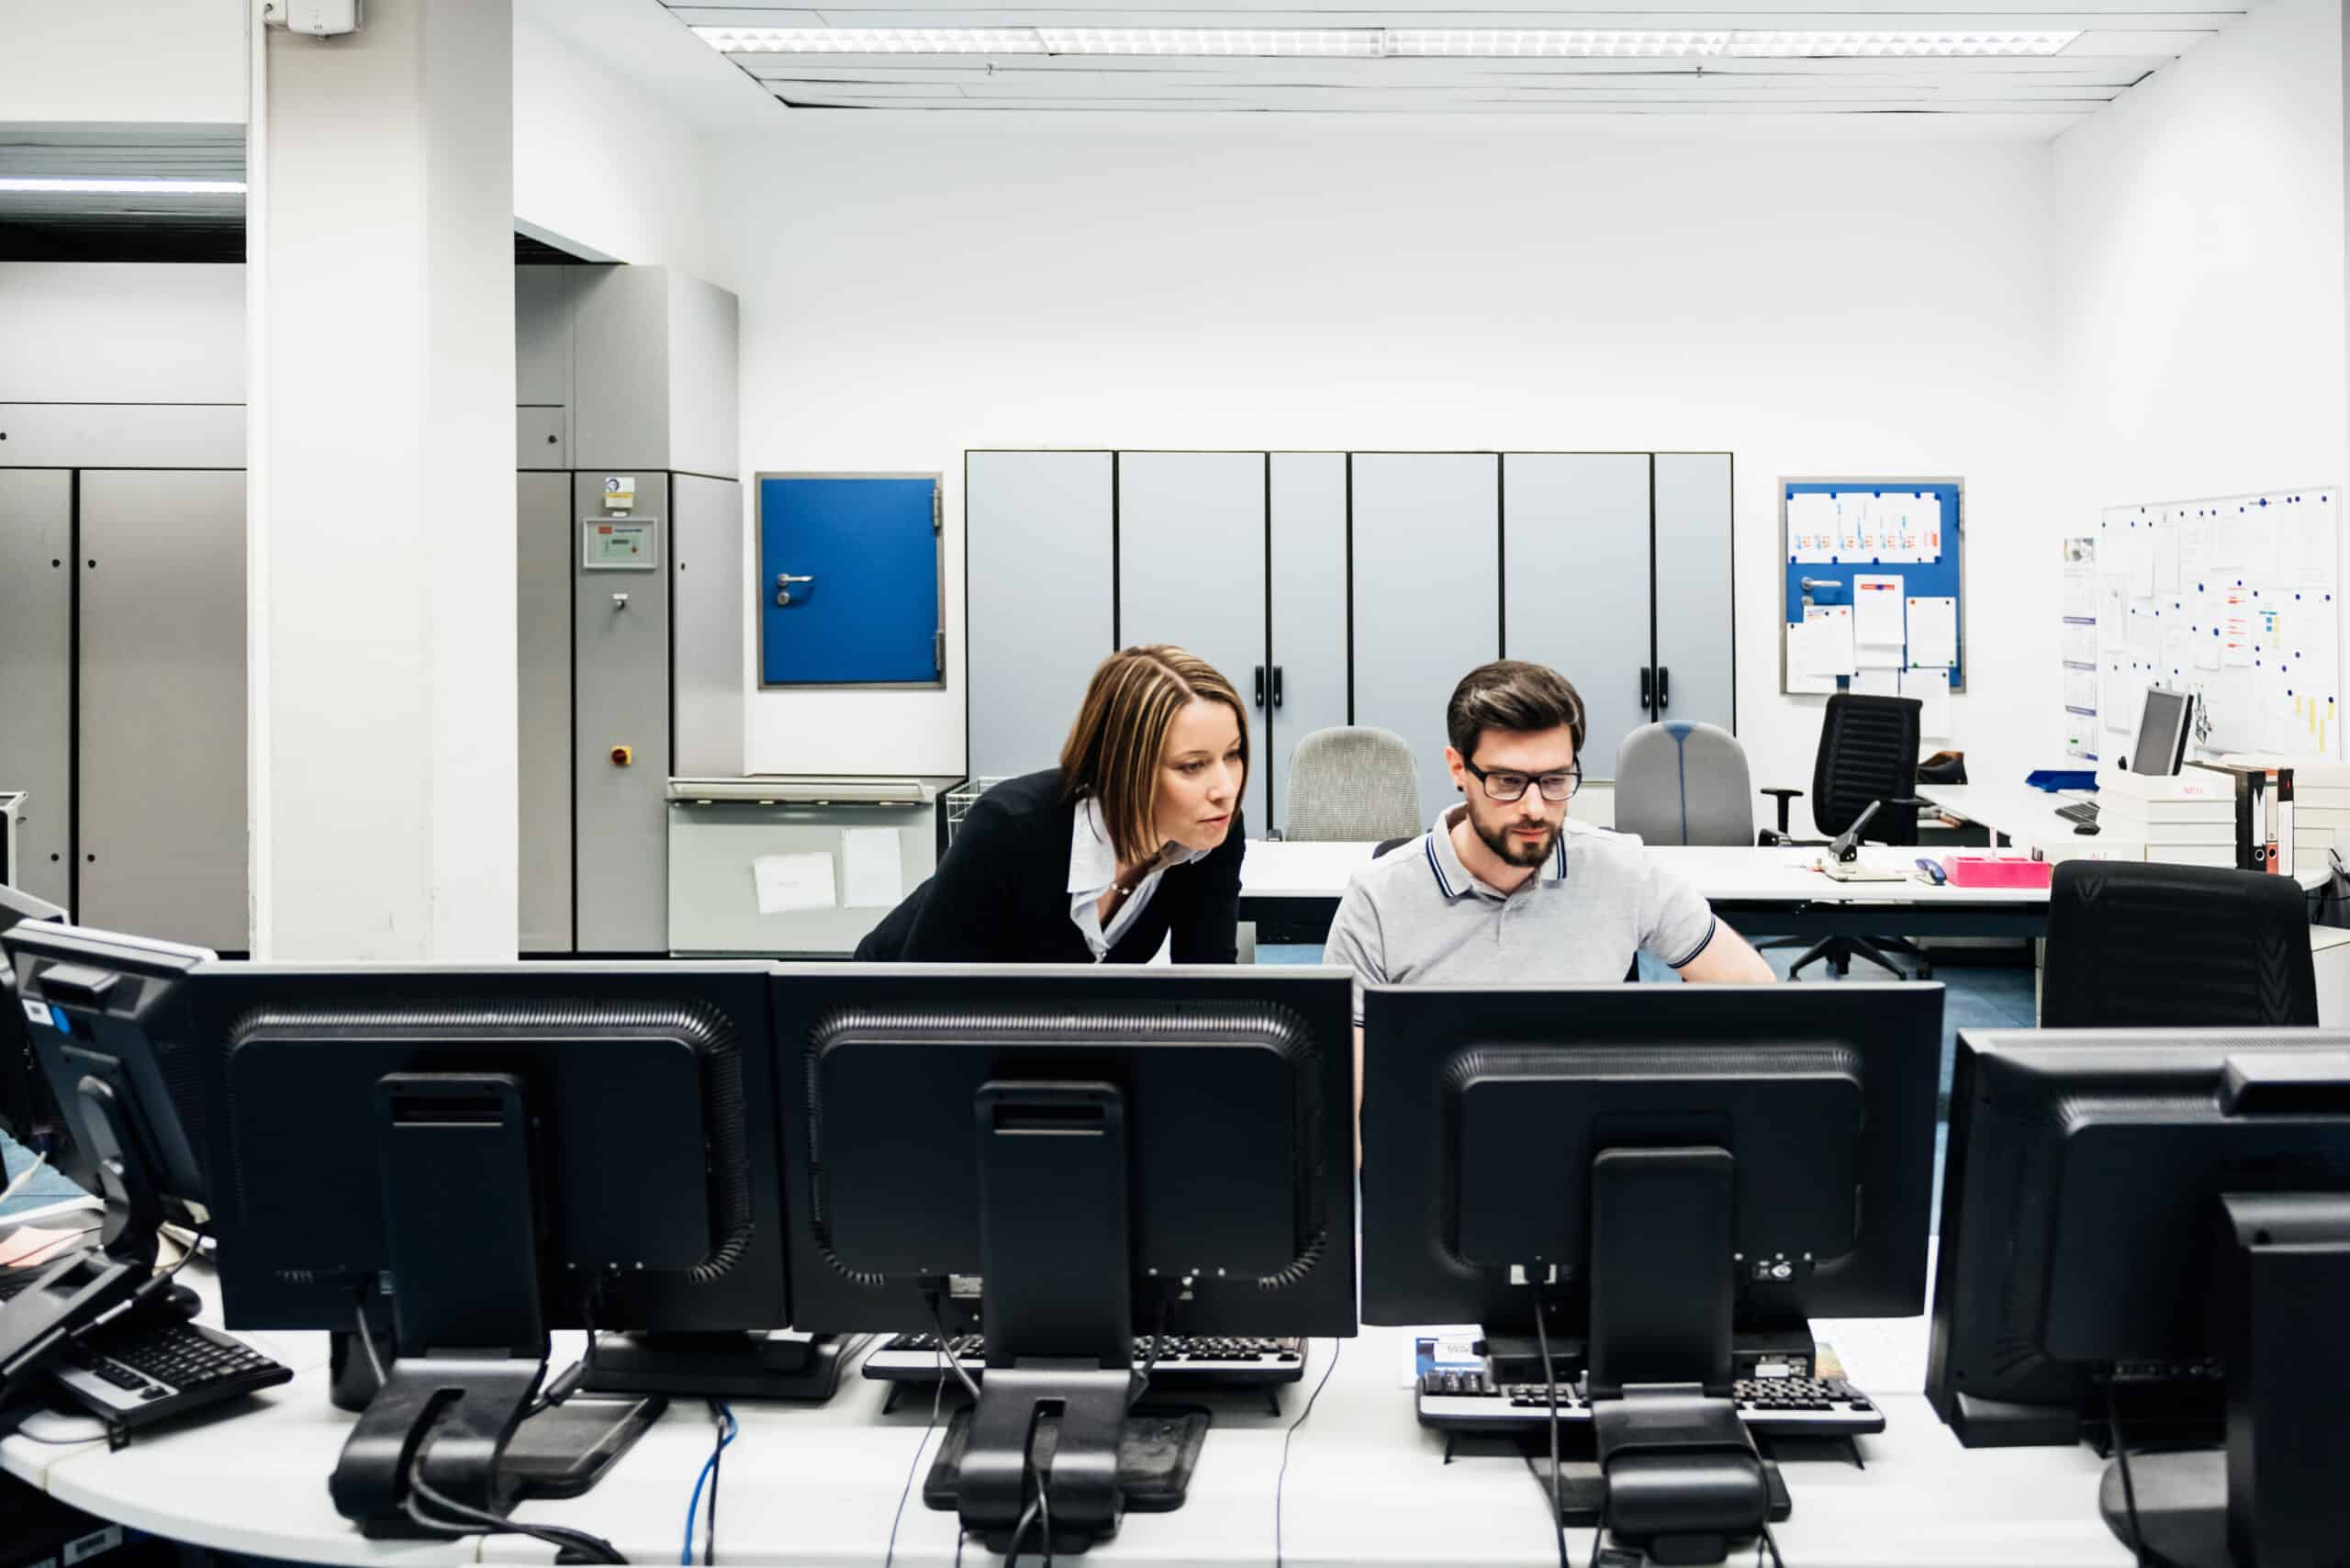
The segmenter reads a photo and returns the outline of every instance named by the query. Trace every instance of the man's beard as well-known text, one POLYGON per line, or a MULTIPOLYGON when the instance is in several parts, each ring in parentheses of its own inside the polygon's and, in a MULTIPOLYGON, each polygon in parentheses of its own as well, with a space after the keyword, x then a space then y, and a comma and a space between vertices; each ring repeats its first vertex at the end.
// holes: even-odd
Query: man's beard
POLYGON ((1511 829, 1505 826, 1490 830, 1472 813, 1472 826, 1483 843, 1507 865, 1522 868, 1539 867, 1550 855, 1557 841, 1559 830, 1551 827, 1539 843, 1529 846, 1525 841, 1516 838, 1511 829))

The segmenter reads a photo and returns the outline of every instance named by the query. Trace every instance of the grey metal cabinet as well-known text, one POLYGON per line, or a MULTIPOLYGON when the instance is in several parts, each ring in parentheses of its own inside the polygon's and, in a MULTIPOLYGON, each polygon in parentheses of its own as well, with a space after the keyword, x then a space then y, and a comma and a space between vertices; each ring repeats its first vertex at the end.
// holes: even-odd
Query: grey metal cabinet
POLYGON ((634 506, 623 516, 606 515, 604 472, 576 474, 570 532, 576 673, 574 705, 575 876, 577 948, 594 953, 656 953, 666 949, 666 782, 670 769, 670 625, 668 585, 668 476, 634 472, 634 506), (643 531, 625 544, 605 529, 643 531))
MULTIPOLYGON (((1266 758, 1274 798, 1267 826, 1287 823, 1288 761, 1298 741, 1315 731, 1348 723, 1347 457, 1341 453, 1273 453, 1269 459, 1270 649, 1272 755, 1266 758)), ((1252 817, 1251 831, 1262 834, 1252 817)))
POLYGON ((1586 705, 1586 734, 1581 760, 1586 779, 1611 779, 1619 741, 1649 718, 1651 655, 1651 458, 1647 454, 1507 454, 1504 458, 1503 566, 1506 656, 1550 666, 1573 684, 1586 705))
POLYGON ((1252 766, 1242 802, 1248 832, 1261 837, 1269 823, 1266 762, 1270 741, 1266 599, 1267 456, 1259 453, 1123 453, 1117 461, 1119 640, 1124 646, 1163 643, 1181 645, 1216 667, 1238 688, 1248 710, 1252 766))
POLYGON ((1445 711, 1452 689, 1468 670, 1498 656, 1501 639, 1499 588, 1499 456, 1492 454, 1356 454, 1351 456, 1354 722, 1387 728, 1405 737, 1418 760, 1423 812, 1430 817, 1457 793, 1444 762, 1445 711))
POLYGON ((1113 458, 1111 453, 990 451, 968 454, 966 479, 969 772, 976 777, 1008 777, 1054 767, 1093 668, 1116 646, 1113 553, 1113 458))
POLYGON ((72 840, 71 778, 73 661, 73 475, 66 470, 0 470, 0 793, 23 792, 17 828, 17 885, 37 897, 64 907, 70 903, 72 840))
POLYGON ((247 751, 245 476, 231 471, 84 471, 80 476, 78 822, 78 918, 84 923, 229 950, 248 948, 247 751))
POLYGON ((518 474, 517 577, 519 851, 519 937, 522 952, 565 952, 574 948, 572 840, 573 752, 571 476, 565 473, 518 474))
POLYGON ((674 753, 670 771, 677 776, 732 777, 744 770, 745 630, 738 610, 745 595, 743 498, 738 482, 686 474, 671 476, 672 604, 704 607, 706 611, 679 617, 674 633, 674 753))
POLYGON ((1729 453, 1661 454, 1655 455, 1655 608, 1656 711, 1658 718, 1711 722, 1726 729, 1735 729, 1732 462, 1729 453))

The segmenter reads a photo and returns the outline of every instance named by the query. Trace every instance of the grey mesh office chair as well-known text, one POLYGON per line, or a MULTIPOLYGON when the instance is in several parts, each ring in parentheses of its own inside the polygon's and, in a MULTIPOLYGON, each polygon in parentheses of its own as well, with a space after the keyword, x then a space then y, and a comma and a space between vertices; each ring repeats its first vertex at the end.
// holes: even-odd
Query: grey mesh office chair
POLYGON ((1751 774, 1741 744, 1727 731, 1709 723, 1678 721, 1646 724, 1626 734, 1617 753, 1614 795, 1615 829, 1637 834, 1649 846, 1748 846, 1756 839, 1751 774))
POLYGON ((1415 758, 1407 743, 1393 732, 1371 726, 1338 726, 1309 733, 1297 743, 1291 756, 1283 837, 1301 841, 1375 841, 1417 834, 1424 828, 1415 758))

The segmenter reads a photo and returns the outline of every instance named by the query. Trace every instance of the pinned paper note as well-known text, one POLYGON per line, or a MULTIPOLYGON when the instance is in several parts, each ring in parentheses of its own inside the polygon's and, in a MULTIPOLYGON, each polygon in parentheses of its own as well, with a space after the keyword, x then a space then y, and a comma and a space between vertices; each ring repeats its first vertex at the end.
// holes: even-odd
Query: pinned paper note
POLYGON ((758 913, 767 915, 837 907, 833 855, 826 852, 764 856, 754 858, 752 865, 758 913))
POLYGON ((2177 593, 2180 588, 2182 556, 2180 538, 2176 525, 2166 522, 2156 526, 2153 538, 2153 591, 2159 593, 2177 593))
POLYGON ((1908 669, 1899 674, 1900 694, 1920 701, 1920 734, 1923 737, 1947 739, 1953 735, 1948 669, 1908 669))
POLYGON ((1907 599, 1908 632, 1908 664, 1912 667, 1946 667, 1958 663, 1957 605, 1956 598, 1919 596, 1907 599))
POLYGON ((1887 666, 1897 665, 1905 641, 1904 580, 1900 576, 1857 574, 1853 580, 1854 642, 1859 647, 1888 650, 1887 666))
POLYGON ((1839 520, 1835 496, 1818 492, 1801 492, 1789 497, 1786 503, 1786 532, 1790 562, 1825 565, 1837 554, 1839 520))
POLYGON ((901 841, 897 828, 851 828, 843 832, 842 862, 845 906, 852 908, 893 908, 904 894, 901 841))
POLYGON ((1787 625, 1785 636, 1785 690, 1791 694, 1831 694, 1840 689, 1838 677, 1852 673, 1853 651, 1850 633, 1850 606, 1815 606, 1807 610, 1806 622, 1787 625))
POLYGON ((1902 695, 1898 669, 1891 666, 1863 666, 1852 676, 1849 684, 1850 691, 1857 695, 1896 697, 1902 695))

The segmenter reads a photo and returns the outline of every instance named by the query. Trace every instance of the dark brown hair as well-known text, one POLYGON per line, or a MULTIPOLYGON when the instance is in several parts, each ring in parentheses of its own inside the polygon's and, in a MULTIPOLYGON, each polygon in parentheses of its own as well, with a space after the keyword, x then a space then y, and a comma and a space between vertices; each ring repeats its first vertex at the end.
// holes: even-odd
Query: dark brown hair
POLYGON ((1447 733, 1451 745, 1465 758, 1472 756, 1482 733, 1488 728, 1515 733, 1535 733, 1564 726, 1570 729, 1576 757, 1583 751, 1586 728, 1584 704, 1572 685, 1550 667, 1521 661, 1500 660, 1479 666, 1460 680, 1447 706, 1447 733))
POLYGON ((1064 800, 1095 797, 1119 861, 1131 867, 1157 854, 1161 846, 1154 826, 1158 774, 1166 738, 1176 712, 1195 699, 1220 702, 1230 708, 1237 723, 1244 770, 1249 763, 1248 723, 1237 689, 1213 666, 1180 646, 1158 644, 1130 647, 1111 655, 1094 671, 1080 712, 1064 745, 1059 763, 1064 800))

